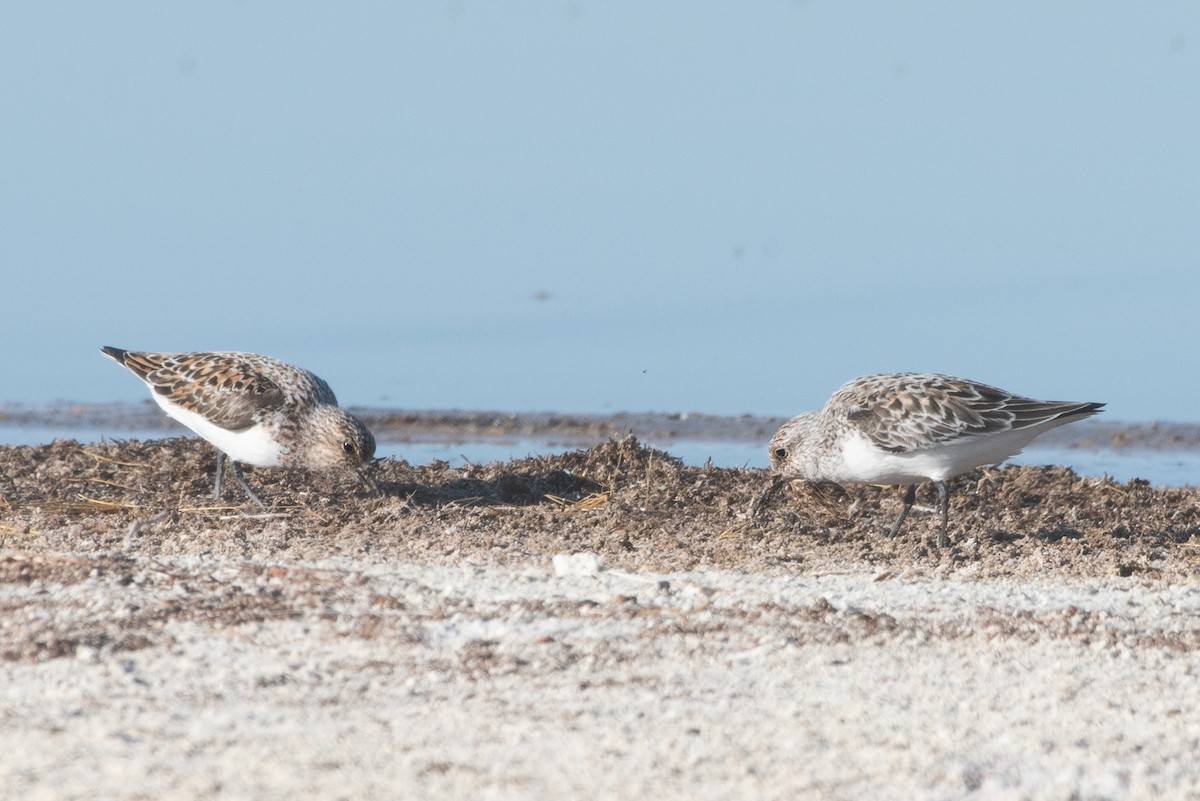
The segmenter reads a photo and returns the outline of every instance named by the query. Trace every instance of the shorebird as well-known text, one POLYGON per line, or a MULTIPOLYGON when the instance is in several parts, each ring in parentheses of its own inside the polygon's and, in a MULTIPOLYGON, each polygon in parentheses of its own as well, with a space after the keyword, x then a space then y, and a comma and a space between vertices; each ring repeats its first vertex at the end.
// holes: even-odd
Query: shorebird
POLYGON ((938 546, 948 546, 949 479, 979 466, 997 464, 1020 452, 1032 439, 1050 429, 1097 414, 1104 403, 1042 401, 1021 396, 985 384, 944 375, 919 373, 868 375, 846 383, 835 392, 820 411, 804 413, 789 420, 777 432, 769 445, 769 459, 778 477, 763 499, 783 482, 796 479, 833 482, 907 486, 903 506, 888 534, 892 538, 898 533, 915 500, 916 484, 933 481, 938 489, 941 520, 938 546))
POLYGON ((135 352, 107 346, 101 349, 102 354, 130 370, 150 388, 153 399, 170 416, 218 448, 214 498, 221 498, 223 460, 228 457, 230 473, 252 501, 265 508, 263 501, 253 492, 241 474, 239 462, 262 467, 282 467, 321 470, 351 469, 372 489, 376 486, 366 470, 373 460, 376 445, 373 436, 361 422, 337 406, 336 397, 326 382, 307 370, 265 356, 231 352, 196 352, 174 353, 135 352))

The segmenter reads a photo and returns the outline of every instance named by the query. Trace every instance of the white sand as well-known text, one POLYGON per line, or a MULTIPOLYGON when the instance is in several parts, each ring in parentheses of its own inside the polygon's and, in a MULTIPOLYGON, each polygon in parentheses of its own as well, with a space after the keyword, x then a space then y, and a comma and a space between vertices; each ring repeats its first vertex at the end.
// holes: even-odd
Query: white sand
POLYGON ((1200 797, 1200 588, 1122 579, 1051 583, 876 575, 787 576, 710 572, 663 575, 600 571, 584 557, 520 569, 339 562, 265 568, 261 564, 180 558, 138 559, 127 577, 111 570, 74 583, 0 584, 0 646, 70 631, 140 632, 150 644, 136 651, 78 645, 72 657, 0 661, 0 797, 16 799, 251 798, 255 799, 470 798, 1155 799, 1200 797), (240 623, 224 613, 201 614, 201 599, 232 588, 265 609, 272 602, 296 617, 240 623))

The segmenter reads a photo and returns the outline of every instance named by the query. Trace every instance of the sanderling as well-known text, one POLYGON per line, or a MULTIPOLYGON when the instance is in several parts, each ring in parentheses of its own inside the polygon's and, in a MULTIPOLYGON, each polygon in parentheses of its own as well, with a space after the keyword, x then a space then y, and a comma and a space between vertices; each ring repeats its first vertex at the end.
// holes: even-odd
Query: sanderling
POLYGON ((942 521, 937 545, 948 546, 949 479, 976 467, 1000 463, 1021 451, 1036 436, 1052 428, 1093 415, 1103 407, 1104 403, 1039 401, 968 380, 937 374, 904 373, 871 375, 853 380, 839 388, 820 411, 801 414, 781 426, 768 447, 771 466, 779 475, 775 485, 793 479, 907 486, 902 509, 888 535, 895 537, 914 502, 916 483, 930 481, 937 483, 942 521))
POLYGON ((218 448, 214 497, 221 497, 222 457, 229 457, 231 474, 253 502, 266 507, 241 476, 239 462, 262 467, 284 467, 317 470, 350 469, 357 471, 363 483, 375 488, 366 468, 374 461, 375 439, 361 422, 337 406, 337 399, 327 383, 307 370, 267 357, 247 353, 217 352, 159 353, 129 351, 105 346, 100 352, 128 369, 147 384, 156 403, 169 415, 218 448))

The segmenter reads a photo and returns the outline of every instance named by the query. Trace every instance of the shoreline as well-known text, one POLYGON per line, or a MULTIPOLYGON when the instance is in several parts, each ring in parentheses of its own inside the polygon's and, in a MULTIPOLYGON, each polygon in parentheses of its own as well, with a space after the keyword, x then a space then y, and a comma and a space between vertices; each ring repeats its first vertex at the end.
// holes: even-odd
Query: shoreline
MULTIPOLYGON (((583 414, 481 410, 422 410, 367 407, 346 407, 370 428, 379 441, 400 443, 498 439, 518 437, 550 440, 567 445, 593 446, 632 434, 645 441, 668 442, 673 440, 747 442, 767 442, 788 417, 744 415, 715 415, 696 412, 627 412, 583 414)), ((117 434, 132 431, 178 432, 180 427, 148 399, 140 402, 100 404, 57 402, 49 404, 0 404, 0 427, 60 429, 66 434, 78 429, 109 430, 117 434)), ((1200 423, 1157 421, 1130 423, 1099 417, 1056 428, 1038 436, 1037 445, 1091 449, 1200 450, 1200 423)))

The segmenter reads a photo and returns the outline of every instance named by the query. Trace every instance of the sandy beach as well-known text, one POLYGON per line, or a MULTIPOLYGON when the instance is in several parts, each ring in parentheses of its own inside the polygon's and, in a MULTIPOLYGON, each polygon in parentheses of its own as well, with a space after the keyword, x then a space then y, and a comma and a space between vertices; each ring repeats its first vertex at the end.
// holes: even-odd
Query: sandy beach
POLYGON ((766 471, 686 466, 629 438, 558 456, 458 468, 387 461, 381 469, 382 497, 369 497, 348 477, 248 469, 248 479, 273 506, 266 515, 231 496, 218 505, 210 498, 214 453, 201 441, 163 440, 0 448, 0 798, 808 798, 1053 799, 1190 798, 1200 794, 1198 689, 1200 666, 1200 493, 1029 467, 978 470, 956 480, 949 550, 934 548, 935 516, 920 509, 895 541, 882 536, 901 499, 893 490, 792 486, 752 516, 748 512, 770 480, 766 471))

